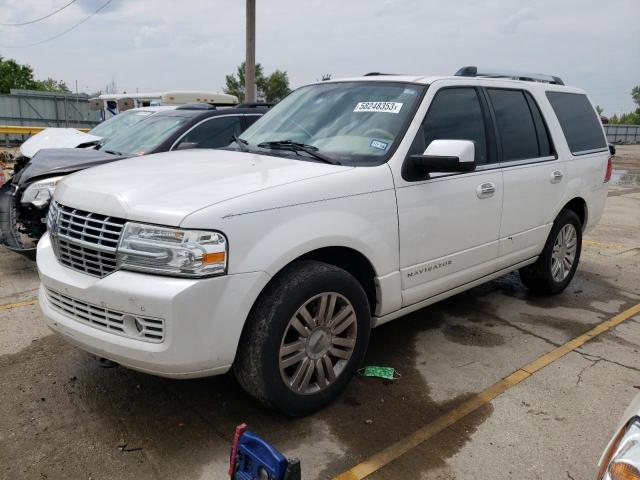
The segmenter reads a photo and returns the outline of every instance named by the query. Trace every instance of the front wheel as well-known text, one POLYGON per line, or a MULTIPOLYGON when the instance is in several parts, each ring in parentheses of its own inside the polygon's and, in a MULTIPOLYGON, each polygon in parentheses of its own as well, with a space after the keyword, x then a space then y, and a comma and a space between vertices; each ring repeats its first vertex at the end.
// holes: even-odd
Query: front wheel
POLYGON ((264 403, 293 416, 307 414, 333 401, 347 385, 364 358, 370 333, 370 316, 368 300, 360 283, 346 271, 331 265, 313 261, 300 261, 290 266, 277 277, 256 302, 245 327, 234 366, 234 372, 239 382, 246 391, 264 403))
POLYGON ((561 292, 570 284, 578 265, 581 252, 582 236, 582 226, 579 218, 576 213, 570 210, 562 210, 554 222, 554 223, 541 255, 535 263, 519 270, 522 282, 530 289, 535 292, 545 294, 556 294, 561 292))

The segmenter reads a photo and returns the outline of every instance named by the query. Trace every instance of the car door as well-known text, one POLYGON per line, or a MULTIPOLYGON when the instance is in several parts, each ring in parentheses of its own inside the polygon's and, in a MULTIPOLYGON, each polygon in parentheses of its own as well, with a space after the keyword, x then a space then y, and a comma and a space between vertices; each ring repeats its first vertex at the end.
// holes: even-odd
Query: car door
POLYGON ((396 179, 399 226, 402 305, 408 306, 494 272, 498 249, 498 239, 503 192, 501 171, 498 167, 493 133, 486 101, 478 88, 471 86, 448 86, 430 86, 425 99, 430 105, 409 153, 420 153, 434 140, 470 140, 474 142, 476 171, 454 174, 430 174, 430 178, 416 180, 396 179))
POLYGON ((534 257, 541 251, 553 222, 552 216, 563 196, 565 178, 564 165, 555 154, 547 128, 537 103, 531 93, 523 89, 487 88, 486 93, 493 112, 497 129, 498 146, 501 151, 501 167, 503 172, 504 190, 504 201, 500 231, 498 269, 510 267, 534 257))
POLYGON ((174 143, 171 150, 183 148, 220 148, 229 145, 233 140, 234 135, 238 135, 243 131, 241 115, 222 115, 205 119, 195 125, 174 143))

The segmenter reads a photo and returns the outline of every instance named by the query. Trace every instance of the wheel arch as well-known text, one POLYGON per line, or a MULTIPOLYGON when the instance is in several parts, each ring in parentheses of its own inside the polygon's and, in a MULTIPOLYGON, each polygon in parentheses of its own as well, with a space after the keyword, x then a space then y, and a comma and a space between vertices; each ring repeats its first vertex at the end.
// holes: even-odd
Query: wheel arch
POLYGON ((375 283, 376 271, 371 261, 361 252, 351 247, 341 246, 336 245, 317 248, 297 256, 279 268, 277 272, 270 280, 257 297, 256 301, 275 279, 286 269, 296 262, 303 260, 313 260, 329 264, 342 269, 349 273, 359 282, 367 296, 371 313, 373 316, 378 300, 378 296, 375 283))
POLYGON ((569 210, 574 212, 579 217, 582 227, 583 232, 586 227, 588 220, 588 209, 586 201, 581 197, 578 196, 573 198, 569 201, 565 203, 558 213, 563 210, 569 210))

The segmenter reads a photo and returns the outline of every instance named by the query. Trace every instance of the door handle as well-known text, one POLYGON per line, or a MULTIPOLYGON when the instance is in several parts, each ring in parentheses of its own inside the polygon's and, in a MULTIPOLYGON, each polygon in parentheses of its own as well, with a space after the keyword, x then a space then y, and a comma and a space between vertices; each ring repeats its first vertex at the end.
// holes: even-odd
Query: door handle
POLYGON ((560 182, 561 181, 563 177, 563 173, 559 170, 556 170, 551 173, 550 180, 552 184, 556 184, 560 182))
POLYGON ((492 197, 496 190, 494 182, 486 182, 479 185, 476 190, 478 198, 482 199, 492 197))

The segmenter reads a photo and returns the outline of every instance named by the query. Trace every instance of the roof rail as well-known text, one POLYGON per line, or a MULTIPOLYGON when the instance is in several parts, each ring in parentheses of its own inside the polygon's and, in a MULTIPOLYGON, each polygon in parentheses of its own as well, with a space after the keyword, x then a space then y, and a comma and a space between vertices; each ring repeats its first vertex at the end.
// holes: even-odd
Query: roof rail
POLYGON ((187 103, 189 104, 184 104, 177 107, 176 109, 179 110, 214 110, 216 109, 216 105, 207 103, 187 103))
POLYGON ((370 72, 363 75, 364 76, 391 76, 400 75, 402 74, 388 73, 374 72, 370 72))
POLYGON ((235 108, 257 108, 264 107, 269 108, 275 105, 277 103, 271 102, 244 102, 235 106, 235 108))
POLYGON ((497 71, 478 71, 478 66, 466 66, 459 69, 454 76, 473 77, 504 78, 508 78, 516 80, 530 81, 547 83, 560 85, 564 85, 564 83, 560 77, 551 75, 512 71, 507 70, 497 71))

